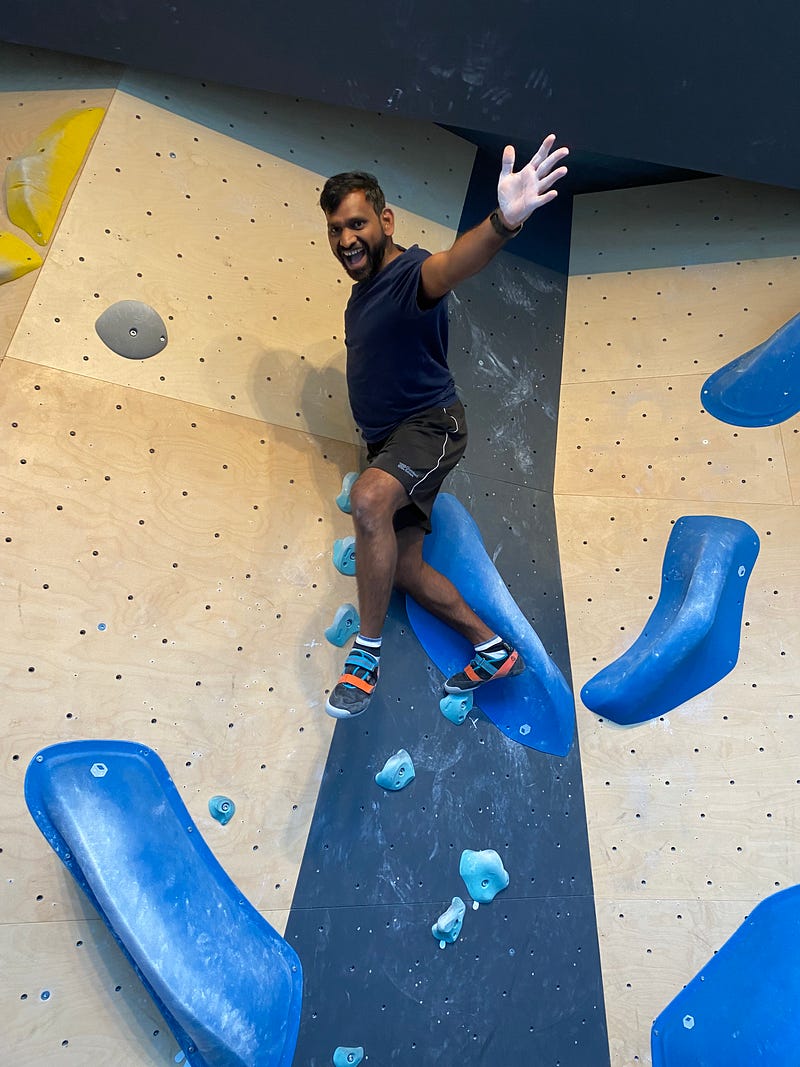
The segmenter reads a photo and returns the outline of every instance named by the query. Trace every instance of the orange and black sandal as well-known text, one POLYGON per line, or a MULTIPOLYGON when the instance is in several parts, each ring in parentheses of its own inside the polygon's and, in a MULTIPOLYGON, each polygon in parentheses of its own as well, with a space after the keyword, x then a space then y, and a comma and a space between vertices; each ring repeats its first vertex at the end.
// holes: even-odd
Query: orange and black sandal
POLYGON ((353 647, 345 662, 343 672, 326 703, 326 712, 334 718, 350 718, 360 715, 366 710, 378 679, 379 669, 379 659, 359 647, 353 647))
POLYGON ((488 682, 506 677, 514 677, 526 669, 521 655, 506 642, 501 642, 496 652, 486 654, 477 652, 468 665, 461 671, 447 679, 444 688, 447 693, 456 694, 471 691, 488 682))

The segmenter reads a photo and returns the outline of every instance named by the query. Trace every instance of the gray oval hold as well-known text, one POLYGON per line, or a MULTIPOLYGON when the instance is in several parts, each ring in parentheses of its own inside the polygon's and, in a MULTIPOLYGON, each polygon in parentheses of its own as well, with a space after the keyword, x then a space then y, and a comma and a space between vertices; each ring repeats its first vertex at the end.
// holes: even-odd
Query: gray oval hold
POLYGON ((148 358, 162 351, 167 343, 167 330, 162 318, 152 307, 139 301, 123 300, 108 307, 98 318, 95 325, 97 334, 108 348, 125 358, 141 360, 148 358))

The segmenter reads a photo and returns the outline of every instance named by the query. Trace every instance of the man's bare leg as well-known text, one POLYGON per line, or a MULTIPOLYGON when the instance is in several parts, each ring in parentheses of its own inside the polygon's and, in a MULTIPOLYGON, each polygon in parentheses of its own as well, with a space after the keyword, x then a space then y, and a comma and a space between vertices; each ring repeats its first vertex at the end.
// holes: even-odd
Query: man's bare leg
POLYGON ((400 530, 397 535, 398 552, 395 573, 395 583, 399 589, 407 593, 423 608, 461 634, 474 645, 490 640, 495 635, 468 605, 452 582, 425 562, 422 553, 422 547, 425 534, 422 529, 413 527, 400 530))
POLYGON ((524 661, 515 649, 491 630, 467 604, 455 586, 444 576, 426 563, 422 556, 423 530, 416 528, 408 528, 398 532, 398 556, 395 574, 395 585, 409 594, 422 607, 460 633, 472 643, 475 649, 475 656, 466 667, 446 680, 444 687, 447 692, 461 694, 468 692, 491 680, 519 674, 525 669, 524 661))
POLYGON ((391 475, 378 468, 369 468, 356 480, 351 491, 351 510, 355 531, 356 577, 357 583, 361 634, 377 639, 382 632, 394 582, 398 555, 398 545, 393 523, 394 513, 408 502, 408 497, 401 483, 391 475))
POLYGON ((356 481, 351 490, 350 501, 355 533, 355 552, 360 621, 359 632, 345 663, 343 674, 326 701, 326 711, 336 718, 350 718, 361 714, 368 706, 379 673, 380 641, 395 577, 398 549, 393 523, 394 513, 408 502, 408 497, 401 483, 391 475, 377 468, 369 468, 356 481))

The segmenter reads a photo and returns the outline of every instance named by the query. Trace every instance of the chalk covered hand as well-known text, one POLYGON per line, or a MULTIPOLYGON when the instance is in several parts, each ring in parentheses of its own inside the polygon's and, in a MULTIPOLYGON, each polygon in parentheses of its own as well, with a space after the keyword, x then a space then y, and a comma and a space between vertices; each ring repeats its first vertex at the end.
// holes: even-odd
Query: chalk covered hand
POLYGON ((521 225, 536 210, 556 197, 558 192, 552 187, 567 173, 567 167, 556 165, 568 155, 568 148, 564 147, 552 151, 556 138, 553 133, 544 139, 538 150, 526 166, 515 173, 513 169, 515 161, 515 148, 509 145, 504 149, 498 187, 498 204, 501 222, 511 230, 521 225))

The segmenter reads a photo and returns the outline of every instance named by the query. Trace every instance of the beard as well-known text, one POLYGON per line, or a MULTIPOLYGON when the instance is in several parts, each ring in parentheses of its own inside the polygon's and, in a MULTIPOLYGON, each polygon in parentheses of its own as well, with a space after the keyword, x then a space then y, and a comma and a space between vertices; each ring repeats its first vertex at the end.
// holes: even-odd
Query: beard
POLYGON ((383 233, 381 238, 372 245, 359 241, 359 246, 363 252, 365 257, 358 267, 352 269, 339 251, 339 258, 350 278, 357 282, 367 281, 374 277, 382 266, 388 241, 388 237, 383 233))

